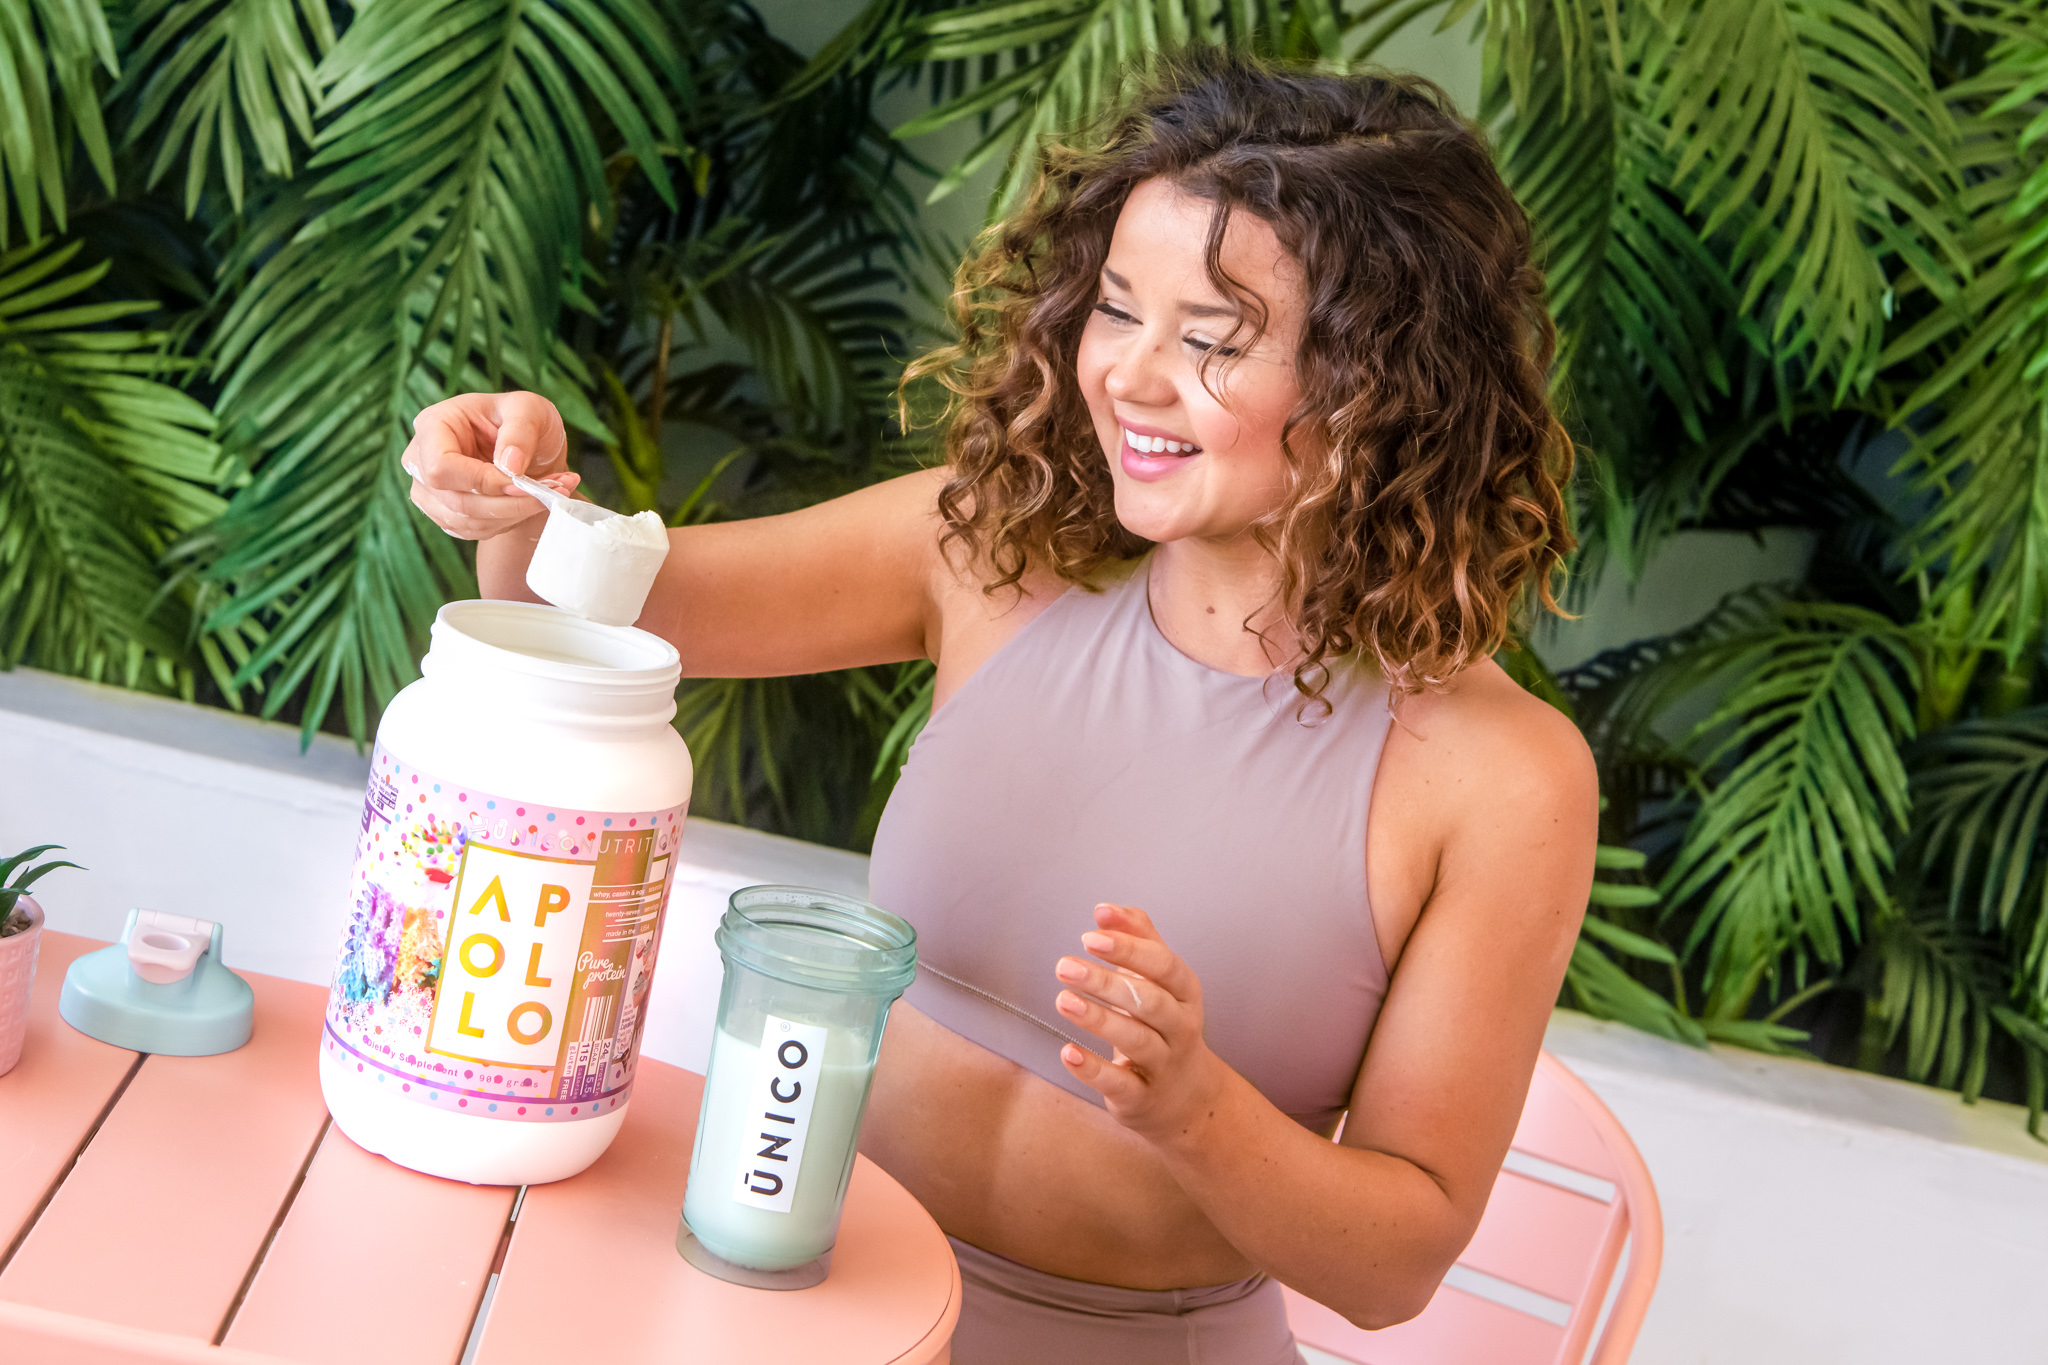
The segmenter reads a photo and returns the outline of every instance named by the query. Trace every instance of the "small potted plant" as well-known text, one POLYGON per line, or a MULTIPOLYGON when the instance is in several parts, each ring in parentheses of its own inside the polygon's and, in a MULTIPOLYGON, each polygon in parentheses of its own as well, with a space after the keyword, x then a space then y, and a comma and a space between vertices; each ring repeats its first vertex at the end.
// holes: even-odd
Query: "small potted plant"
POLYGON ((36 901, 25 893, 45 874, 60 867, 78 867, 76 863, 54 860, 30 866, 32 860, 60 846, 45 845, 23 851, 0 862, 0 1076, 13 1069, 19 1058, 26 1030, 29 1003, 44 916, 36 901))

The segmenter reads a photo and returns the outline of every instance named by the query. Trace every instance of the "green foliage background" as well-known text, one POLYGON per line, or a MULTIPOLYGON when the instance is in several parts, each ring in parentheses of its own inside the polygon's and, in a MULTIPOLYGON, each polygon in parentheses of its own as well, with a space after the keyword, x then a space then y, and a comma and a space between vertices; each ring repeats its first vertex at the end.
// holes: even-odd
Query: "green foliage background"
MULTIPOLYGON (((905 357, 931 340, 932 299, 959 247, 933 241, 916 202, 995 177, 993 215, 1016 193, 1037 139, 1078 122, 1176 44, 1219 44, 1338 67, 1364 62, 1415 23, 1478 27, 1485 50, 1481 119, 1539 232, 1562 341, 1556 393, 1580 447, 1578 581, 1638 574, 1668 536, 1688 528, 1804 527, 1819 546, 1803 580, 1743 593, 1694 625, 1554 676, 1528 648, 1501 662, 1581 723, 1602 765, 1607 847, 1565 999, 1679 1040, 1790 1049, 2041 1107, 2048 1084, 2048 701, 2037 669, 2048 619, 2048 0, 874 0, 808 61, 737 0, 0 0, 0 658, 368 735, 380 705, 411 678, 437 605, 475 590, 467 552, 412 511, 396 461, 417 408, 453 392, 523 385, 560 405, 596 488, 679 523, 772 512, 830 496, 916 464, 917 443, 891 427, 890 391, 905 357), (926 167, 903 140, 949 126, 968 135, 961 156, 926 167), (892 129, 875 112, 914 87, 925 107, 892 129)), ((678 720, 700 761, 699 811, 860 848, 931 699, 922 665, 824 676, 686 684, 678 720)))

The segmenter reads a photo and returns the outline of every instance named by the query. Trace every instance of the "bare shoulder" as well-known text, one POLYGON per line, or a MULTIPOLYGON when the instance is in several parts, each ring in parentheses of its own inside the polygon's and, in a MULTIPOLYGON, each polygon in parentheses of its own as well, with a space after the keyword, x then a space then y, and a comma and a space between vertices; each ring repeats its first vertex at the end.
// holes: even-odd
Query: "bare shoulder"
POLYGON ((1439 799, 1504 802, 1596 800, 1597 780, 1590 751, 1575 724, 1557 709, 1519 686, 1496 664, 1487 659, 1461 672, 1445 689, 1405 697, 1395 705, 1395 725, 1389 748, 1412 749, 1425 784, 1439 789, 1439 799))
POLYGON ((1458 918, 1457 906, 1514 904, 1582 907, 1598 834, 1598 778, 1589 749, 1572 720, 1520 687, 1489 659, 1464 671, 1446 688, 1399 701, 1375 797, 1372 836, 1380 865, 1374 894, 1387 896, 1390 935, 1382 946, 1397 951, 1426 905, 1458 918))
POLYGON ((1487 661, 1467 669, 1443 690, 1406 698, 1397 708, 1374 798, 1368 865, 1376 930, 1384 904, 1400 938, 1387 955, 1394 975, 1354 1096, 1344 1142, 1402 1155, 1462 1183, 1475 1219, 1513 1132, 1532 1065, 1583 919, 1597 844, 1598 786, 1592 756, 1573 722, 1487 661))
POLYGON ((979 554, 960 537, 949 535, 937 499, 952 471, 943 467, 918 474, 927 519, 928 587, 935 609, 934 629, 929 636, 928 655, 938 664, 934 705, 942 705, 975 670, 1065 591, 1068 585, 1042 564, 1030 565, 1019 582, 990 589, 1000 575, 990 566, 985 551, 979 554))

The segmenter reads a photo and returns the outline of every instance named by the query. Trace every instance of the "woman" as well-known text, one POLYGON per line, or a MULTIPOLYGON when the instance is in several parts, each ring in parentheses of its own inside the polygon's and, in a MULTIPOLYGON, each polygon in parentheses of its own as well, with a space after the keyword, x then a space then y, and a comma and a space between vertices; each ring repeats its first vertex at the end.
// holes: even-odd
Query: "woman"
MULTIPOLYGON (((872 895, 920 931, 921 979, 890 1019, 862 1148, 917 1196, 954 1240, 966 1282, 957 1362, 1295 1361, 1276 1280, 1375 1328, 1419 1313, 1475 1229, 1513 1132, 1591 881, 1597 797, 1590 757, 1573 727, 1490 662, 1518 596, 1540 596, 1569 541, 1559 489, 1570 449, 1544 397, 1552 341, 1525 221, 1477 137, 1425 81, 1294 74, 1236 59, 1178 64, 1085 150, 1049 148, 1031 197, 963 269, 957 296, 962 342, 923 363, 954 391, 947 464, 789 515, 680 530, 641 624, 677 645, 689 676, 775 675, 930 657, 937 665, 934 718, 913 750, 875 842, 872 895)), ((487 461, 573 486, 560 418, 533 394, 459 397, 423 411, 407 455, 417 504, 452 534, 477 539, 484 593, 518 598, 541 516, 487 461)))

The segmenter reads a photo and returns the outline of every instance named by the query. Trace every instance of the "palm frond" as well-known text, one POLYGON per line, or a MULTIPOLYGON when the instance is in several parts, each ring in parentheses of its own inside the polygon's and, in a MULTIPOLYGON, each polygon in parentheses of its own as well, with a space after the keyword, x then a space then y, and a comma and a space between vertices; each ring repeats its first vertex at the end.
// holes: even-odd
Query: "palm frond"
MULTIPOLYGON (((1710 1042, 1728 1044, 1774 1055, 1812 1058, 1812 1054, 1800 1046, 1810 1035, 1807 1031, 1766 1019, 1737 1019, 1705 1018, 1701 1022, 1710 1042)), ((1832 981, 1815 985, 1823 987, 1832 987, 1832 981)))
POLYGON ((1633 763, 1650 763, 1669 770, 1694 773, 1696 765, 1655 729, 1661 717, 1712 680, 1706 673, 1727 645, 1752 637, 1760 622, 1778 612, 1784 596, 1779 585, 1760 585, 1731 593, 1695 623, 1669 634, 1644 638, 1606 651, 1558 675, 1557 684, 1572 701, 1573 714, 1601 766, 1603 791, 1613 794, 1613 769, 1633 763))
MULTIPOLYGON (((308 168, 322 173, 310 191, 319 208, 290 245, 316 251, 323 285, 334 268, 398 267, 401 295, 438 276, 421 334, 433 337, 448 327, 452 352, 465 358, 478 341, 494 378, 506 332, 515 332, 527 356, 542 356, 558 310, 563 272, 578 268, 585 204, 606 197, 602 157, 582 101, 589 100, 608 118, 659 193, 673 194, 660 144, 683 140, 667 92, 684 82, 672 36, 649 0, 573 0, 554 6, 517 0, 378 0, 364 8, 319 69, 325 123, 308 168), (511 308, 502 319, 468 304, 495 296, 511 308), (333 240, 361 234, 361 247, 341 247, 333 240)), ((273 280, 294 270, 297 255, 288 248, 268 267, 273 280)), ((222 330, 245 330, 259 318, 255 309, 243 309, 222 330)))
POLYGON ((1692 0, 1667 14, 1664 33, 1647 50, 1641 80, 1658 91, 1650 113, 1663 124, 1687 212, 1703 213, 1705 233, 1730 230, 1726 256, 1742 289, 1742 310, 1769 301, 1768 343, 1776 355, 1798 359, 1815 381, 1832 372, 1837 396, 1867 384, 1875 371, 1891 297, 1880 259, 1885 251, 1958 258, 1939 205, 1953 196, 1960 177, 1952 152, 1955 128, 1930 75, 1931 22, 1926 8, 1905 0, 1761 0, 1739 4, 1692 0))
POLYGON ((1943 569, 1927 606, 1937 615, 1958 599, 1967 608, 1972 643, 1998 645, 2010 665, 2038 646, 2048 608, 2048 216, 2048 40, 2048 3, 2026 0, 1998 7, 1985 24, 2003 32, 1984 71, 1944 92, 1975 130, 1963 151, 1972 179, 1964 204, 1963 268, 1924 265, 1901 284, 1927 289, 1937 305, 1886 349, 1884 365, 1932 359, 1934 369, 1894 411, 1900 425, 1924 413, 1936 414, 1916 435, 1902 467, 1914 471, 1916 490, 1933 495, 1932 510, 1915 526, 1915 570, 1943 569))
MULTIPOLYGON (((293 696, 305 695, 302 725, 309 737, 338 698, 351 734, 368 735, 374 708, 414 678, 427 627, 445 599, 474 593, 473 578, 454 544, 412 507, 397 459, 408 438, 411 415, 448 393, 485 389, 490 381, 475 360, 457 364, 446 326, 436 338, 425 331, 439 281, 431 277, 402 300, 381 289, 330 291, 307 303, 291 364, 263 365, 261 346, 241 358, 220 399, 239 449, 264 452, 254 476, 219 520, 184 546, 218 589, 203 625, 238 661, 231 673, 216 663, 216 682, 232 696, 251 686, 263 694, 262 715, 275 715, 293 696)), ((537 359, 508 341, 499 355, 503 375, 553 398, 571 424, 585 431, 602 431, 581 391, 581 365, 559 342, 537 359)), ((471 304, 473 311, 506 305, 495 298, 471 304)))
POLYGON ((1699 676, 1731 676, 1731 691, 1695 733, 1705 771, 1722 770, 1706 791, 1662 886, 1672 905, 1705 895, 1685 951, 1708 944, 1706 1016, 1727 1021, 1742 1018, 1755 991, 1788 952, 1802 978, 1809 954, 1831 969, 1844 961, 1843 936, 1860 933, 1862 901, 1887 905, 1894 835, 1905 824, 1910 796, 1899 747, 1914 734, 1911 694, 1919 667, 1905 630, 1875 613, 1836 604, 1793 603, 1755 616, 1751 630, 1695 660, 1699 676))
POLYGON ((43 236, 43 214, 47 211, 58 233, 67 230, 66 180, 73 137, 81 143, 101 181, 111 193, 115 183, 113 160, 95 83, 96 67, 115 77, 120 73, 114 41, 99 0, 0 0, 0 250, 5 250, 17 221, 29 244, 43 236))
MULTIPOLYGON (((817 442, 852 430, 875 439, 886 422, 910 338, 907 310, 886 296, 905 288, 905 270, 895 255, 901 239, 879 229, 850 238, 818 214, 777 230, 732 216, 681 243, 646 243, 621 263, 617 293, 635 324, 613 343, 622 357, 621 376, 633 391, 669 385, 675 368, 701 355, 728 354, 737 345, 780 429, 817 442)), ((666 401, 649 407, 650 422, 665 416, 704 421, 706 414, 668 407, 666 401)))
POLYGON ((1560 3, 1565 19, 1545 7, 1513 27, 1488 22, 1481 119, 1497 127, 1496 157, 1504 178, 1529 214, 1544 267, 1560 342, 1552 383, 1586 456, 1582 487, 1593 503, 1578 564, 1590 573, 1609 555, 1634 579, 1668 518, 1645 517, 1639 504, 1654 481, 1649 436, 1661 402, 1692 442, 1706 443, 1706 407, 1730 386, 1721 351, 1726 318, 1735 312, 1736 294, 1723 268, 1680 209, 1670 186, 1675 170, 1644 110, 1633 70, 1655 28, 1638 8, 1613 15, 1613 66, 1586 61, 1588 21, 1582 6, 1560 3))
MULTIPOLYGON (((783 232, 812 219, 831 240, 855 240, 880 231, 897 239, 890 252, 902 265, 933 247, 906 170, 925 177, 939 174, 907 150, 875 116, 876 97, 889 74, 872 61, 820 66, 825 54, 805 68, 800 56, 764 27, 734 22, 734 40, 741 52, 735 76, 718 92, 732 102, 714 130, 726 145, 713 156, 727 191, 718 213, 739 214, 767 232, 783 232)), ((941 279, 949 279, 955 251, 945 249, 936 263, 941 279)))
MULTIPOLYGON (((1648 909, 1660 901, 1653 887, 1601 877, 1594 882, 1589 906, 1565 974, 1564 993, 1583 1012, 1701 1048, 1708 1042, 1707 1031, 1681 1006, 1682 984, 1677 977, 1678 959, 1667 945, 1603 917, 1602 910, 1648 909), (1637 980, 1616 958, 1631 959, 1667 968, 1673 973, 1674 997, 1669 998, 1637 980)), ((1602 871, 1640 873, 1646 862, 1644 855, 1632 849, 1601 845, 1597 865, 1602 871)))
POLYGON ((2044 820, 2048 820, 2048 707, 2035 707, 2002 717, 1954 725, 1928 736, 1914 748, 1912 774, 1917 829, 1913 849, 1915 863, 1934 888, 1945 884, 1947 913, 1953 919, 2012 944, 2021 986, 2044 1011, 2048 1010, 2048 858, 2044 858, 2044 820))
POLYGON ((1597 328, 1601 284, 1612 243, 1618 169, 1617 125, 1634 93, 1631 86, 1597 69, 1584 74, 1573 92, 1560 27, 1541 10, 1537 22, 1507 27, 1489 24, 1482 71, 1481 122, 1498 128, 1493 149, 1502 177, 1528 214, 1545 270, 1550 305, 1566 350, 1553 377, 1561 385, 1570 370, 1569 350, 1597 328))
POLYGON ((902 707, 882 737, 871 775, 872 780, 893 786, 894 778, 908 761, 909 752, 930 719, 935 696, 935 664, 921 660, 901 666, 894 686, 890 688, 885 701, 885 707, 902 707))
POLYGON ((1216 45, 1303 57, 1336 57, 1343 23, 1332 0, 980 0, 976 3, 921 5, 899 0, 873 0, 802 78, 819 80, 833 63, 887 62, 929 75, 934 107, 894 130, 905 139, 974 118, 983 135, 940 177, 927 202, 949 195, 992 161, 1004 165, 993 202, 1010 203, 1031 173, 1030 153, 1042 139, 1082 126, 1115 101, 1129 81, 1154 71, 1163 55, 1189 46, 1216 45))
POLYGON ((326 0, 143 0, 131 12, 138 36, 120 96, 134 90, 136 103, 123 140, 131 147, 155 134, 157 149, 147 176, 152 187, 183 162, 185 212, 194 213, 216 162, 234 211, 240 213, 245 201, 245 157, 251 148, 264 175, 288 179, 295 169, 294 146, 309 148, 315 140, 314 110, 320 95, 314 69, 337 39, 326 0))
POLYGON ((267 715, 305 688, 308 735, 339 696, 352 733, 367 735, 371 709, 410 680, 427 624, 445 596, 470 587, 468 570, 450 542, 411 509, 395 461, 416 410, 451 393, 500 386, 507 377, 555 398, 573 427, 603 432, 584 394, 589 376, 554 331, 563 300, 576 297, 586 206, 608 194, 601 149, 583 101, 601 110, 661 194, 671 192, 660 145, 681 140, 667 91, 683 86, 669 30, 646 0, 529 5, 522 0, 372 0, 319 67, 322 124, 308 173, 272 191, 232 250, 222 273, 235 287, 212 348, 224 433, 257 473, 206 543, 193 545, 222 594, 205 623, 216 634, 261 625, 265 640, 222 683, 229 691, 262 684, 267 715))
MULTIPOLYGON (((1605 80, 1624 72, 1631 62, 1629 32, 1639 17, 1619 0, 1450 0, 1436 31, 1449 31, 1480 9, 1488 45, 1487 64, 1511 104, 1531 111, 1549 98, 1537 89, 1546 79, 1555 80, 1565 116, 1596 110, 1606 100, 1605 80)), ((1344 11, 1346 29, 1365 29, 1364 37, 1350 45, 1352 61, 1372 60, 1381 44, 1441 0, 1370 0, 1364 6, 1344 11)))
MULTIPOLYGON (((911 345, 907 311, 887 296, 905 284, 885 233, 833 244, 821 222, 774 234, 728 219, 719 231, 690 239, 674 251, 659 243, 635 252, 620 273, 618 296, 649 306, 632 308, 638 323, 611 343, 620 369, 600 359, 608 387, 606 448, 632 505, 658 508, 666 472, 655 430, 674 422, 724 433, 733 442, 724 463, 745 457, 749 481, 778 484, 791 466, 816 465, 855 475, 871 472, 892 424, 895 384, 911 345)), ((732 511, 701 504, 702 514, 730 515, 732 511)))
POLYGON ((898 284, 897 272, 864 262, 860 256, 885 252, 889 241, 879 234, 851 243, 820 242, 822 224, 805 224, 771 242, 743 268, 722 273, 703 290, 706 305, 730 334, 742 342, 767 389, 768 396, 797 429, 816 436, 859 426, 878 432, 889 409, 905 346, 906 314, 901 306, 876 296, 876 290, 898 284))
POLYGON ((1210 0, 986 0, 926 16, 911 27, 917 43, 905 56, 910 63, 927 64, 933 72, 935 96, 949 74, 964 88, 895 131, 907 139, 974 116, 983 119, 982 137, 952 165, 929 193, 928 203, 952 193, 992 160, 1005 163, 993 201, 1006 204, 1023 187, 1028 151, 1044 138, 1077 126, 1120 97, 1126 79, 1152 70, 1162 49, 1210 40, 1218 6, 1210 0))
POLYGON ((1701 1023, 1681 1012, 1670 999, 1635 979, 1601 947, 1597 934, 1581 933, 1567 966, 1564 991, 1571 1004, 1582 1012, 1689 1045, 1704 1047, 1709 1040, 1701 1023))
MULTIPOLYGON (((1642 879, 1648 857, 1636 849, 1602 843, 1596 851, 1596 877, 1559 995, 1585 1013, 1695 1046, 1706 1046, 1708 1031, 1686 1011, 1678 958, 1666 944, 1628 924, 1661 903, 1659 891, 1642 879), (1671 973, 1672 995, 1668 997, 1640 981, 1617 958, 1663 966, 1671 973)), ((1518 641, 1521 647, 1501 651, 1495 659, 1524 689, 1573 718, 1573 700, 1533 649, 1518 641)), ((1600 804, 1604 814, 1609 802, 1603 794, 1600 804)))
POLYGON ((47 242, 0 254, 0 667, 24 662, 59 671, 176 691, 188 681, 184 603, 166 590, 157 562, 168 538, 211 520, 224 504, 210 489, 224 474, 206 408, 157 378, 166 368, 157 332, 108 330, 107 324, 154 308, 147 303, 84 304, 77 299, 106 274, 106 265, 64 273, 81 248, 47 242))
POLYGON ((1890 1049, 1903 1031, 1906 1041, 1905 1072, 1908 1078, 1960 1091, 1966 1101, 1975 1101, 1984 1085, 1995 1024, 2032 1057, 2032 1066, 2048 1059, 2047 1040, 2010 1006, 1997 940, 1956 925, 1939 907, 1882 914, 1875 927, 1872 946, 1877 961, 1879 985, 1866 1026, 1868 1042, 1879 1052, 1890 1049))
POLYGON ((887 764, 888 752, 916 727, 920 704, 929 712, 929 664, 919 663, 784 678, 707 680, 687 683, 679 693, 676 725, 697 761, 693 810, 812 840, 862 848, 870 841, 900 763, 887 764))
POLYGON ((893 389, 903 361, 923 339, 902 300, 925 296, 950 274, 951 258, 917 221, 902 169, 917 165, 871 116, 875 69, 845 67, 790 83, 802 60, 753 18, 734 10, 708 27, 704 40, 725 56, 697 76, 709 116, 689 129, 699 153, 699 175, 674 204, 661 204, 636 172, 617 176, 601 318, 587 346, 594 361, 615 369, 649 436, 671 422, 722 432, 747 453, 740 481, 757 493, 784 485, 793 470, 872 476, 893 424, 893 389))

